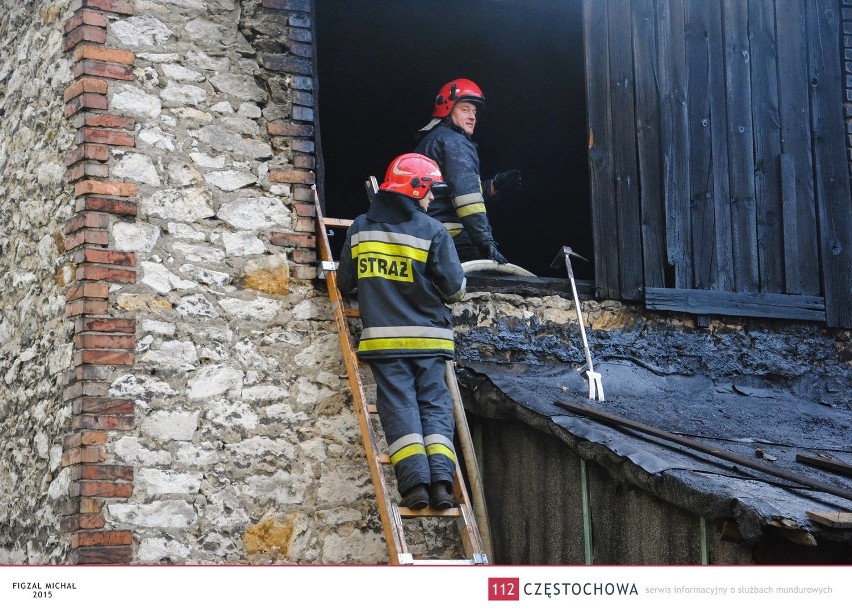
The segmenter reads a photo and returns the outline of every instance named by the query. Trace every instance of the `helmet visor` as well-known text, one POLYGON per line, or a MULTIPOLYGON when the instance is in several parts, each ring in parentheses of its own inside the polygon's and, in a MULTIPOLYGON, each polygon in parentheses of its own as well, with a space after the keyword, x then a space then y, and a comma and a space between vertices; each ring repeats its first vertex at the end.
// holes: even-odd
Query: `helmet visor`
POLYGON ((430 186, 430 190, 435 197, 438 198, 449 196, 450 192, 450 187, 447 183, 443 182, 433 182, 430 186))

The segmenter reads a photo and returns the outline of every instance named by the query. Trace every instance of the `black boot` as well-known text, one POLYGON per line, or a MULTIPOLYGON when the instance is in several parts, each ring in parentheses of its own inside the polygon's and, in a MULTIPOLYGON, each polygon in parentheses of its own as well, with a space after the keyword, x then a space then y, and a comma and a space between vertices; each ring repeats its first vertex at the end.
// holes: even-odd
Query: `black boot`
POLYGON ((452 484, 446 481, 438 481, 431 484, 429 491, 430 505, 433 509, 440 510, 445 510, 454 506, 455 502, 452 493, 452 484))
POLYGON ((423 484, 418 484, 406 491, 399 504, 400 507, 406 507, 415 510, 420 510, 426 507, 429 503, 429 494, 425 485, 423 484))

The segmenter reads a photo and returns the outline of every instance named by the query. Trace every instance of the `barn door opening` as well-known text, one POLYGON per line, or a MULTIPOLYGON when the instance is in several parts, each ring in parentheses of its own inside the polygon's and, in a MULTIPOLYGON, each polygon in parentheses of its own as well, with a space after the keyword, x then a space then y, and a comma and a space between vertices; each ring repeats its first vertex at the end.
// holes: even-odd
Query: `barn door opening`
MULTIPOLYGON (((593 258, 589 189, 581 0, 348 0, 315 0, 321 189, 326 215, 351 219, 367 209, 363 183, 370 174, 381 178, 388 163, 397 155, 414 149, 416 131, 429 120, 435 95, 442 84, 454 78, 470 78, 482 87, 488 103, 473 137, 478 144, 483 179, 513 167, 523 171, 523 193, 490 206, 489 216, 501 250, 511 261, 541 276, 564 277, 566 272, 548 267, 563 244, 588 257, 593 258)), ((593 264, 578 264, 575 272, 579 278, 593 279, 593 264)))

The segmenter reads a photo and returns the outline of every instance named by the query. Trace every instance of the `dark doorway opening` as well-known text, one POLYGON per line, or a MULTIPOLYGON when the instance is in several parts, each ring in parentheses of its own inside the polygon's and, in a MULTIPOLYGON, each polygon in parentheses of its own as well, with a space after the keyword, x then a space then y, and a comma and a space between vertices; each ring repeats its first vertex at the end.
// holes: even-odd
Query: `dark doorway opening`
MULTIPOLYGON (((322 194, 326 216, 352 218, 366 210, 365 180, 372 174, 381 181, 388 163, 397 155, 414 149, 416 131, 429 121, 435 94, 443 83, 455 78, 470 78, 482 87, 488 104, 476 128, 483 180, 509 168, 523 171, 523 193, 489 206, 489 218, 501 250, 512 262, 540 276, 565 277, 565 269, 553 270, 548 266, 564 244, 591 259, 593 254, 589 197, 582 8, 582 0, 316 0, 315 5, 322 194)), ((577 262, 575 272, 579 278, 593 279, 593 265, 577 262)))

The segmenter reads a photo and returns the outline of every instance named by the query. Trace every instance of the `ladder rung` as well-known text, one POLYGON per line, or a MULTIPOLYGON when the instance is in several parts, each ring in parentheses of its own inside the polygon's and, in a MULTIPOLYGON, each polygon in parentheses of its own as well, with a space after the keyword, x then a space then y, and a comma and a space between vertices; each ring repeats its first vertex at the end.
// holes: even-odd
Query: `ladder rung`
POLYGON ((337 218, 329 218, 324 218, 324 223, 326 227, 343 228, 348 228, 353 222, 353 220, 337 218))
POLYGON ((374 404, 368 404, 367 407, 367 412, 371 414, 377 414, 377 406, 374 404))
POLYGON ((345 316, 349 318, 360 318, 360 311, 358 308, 350 307, 345 307, 343 311, 345 316))
POLYGON ((390 456, 387 454, 382 454, 378 456, 378 459, 381 464, 390 465, 392 462, 390 456))
POLYGON ((476 562, 471 560, 463 559, 444 560, 436 559, 430 559, 428 560, 414 560, 405 563, 406 565, 417 566, 441 566, 445 565, 449 566, 462 565, 471 565, 484 564, 484 562, 476 562))
POLYGON ((404 518, 427 517, 461 517, 461 510, 457 507, 444 510, 437 510, 427 507, 421 510, 414 510, 407 507, 398 507, 400 512, 400 516, 404 518))

